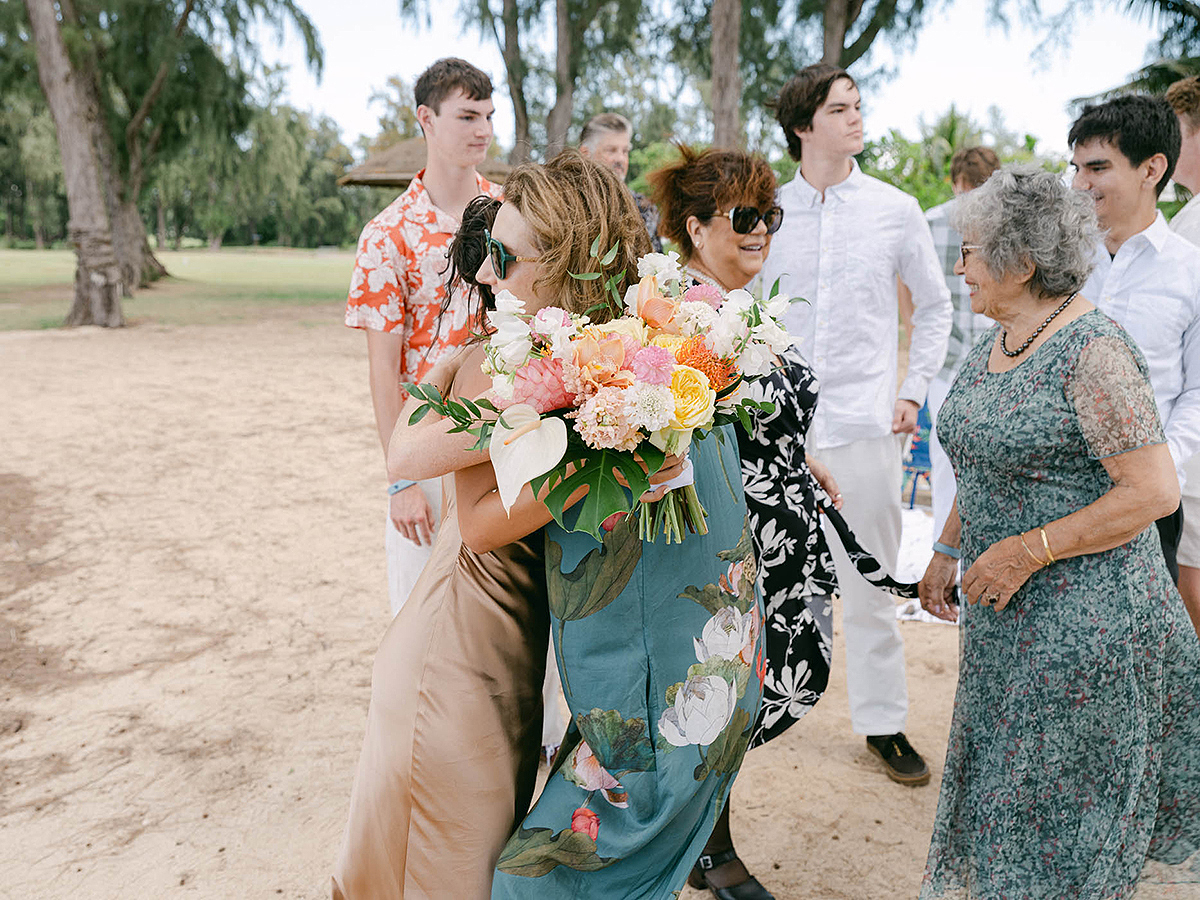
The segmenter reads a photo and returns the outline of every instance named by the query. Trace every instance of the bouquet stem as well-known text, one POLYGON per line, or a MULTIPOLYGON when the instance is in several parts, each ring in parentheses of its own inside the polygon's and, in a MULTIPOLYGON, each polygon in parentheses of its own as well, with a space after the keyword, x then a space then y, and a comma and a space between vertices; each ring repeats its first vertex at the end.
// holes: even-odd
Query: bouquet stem
POLYGON ((654 543, 659 534, 663 535, 667 544, 682 543, 685 532, 704 535, 708 533, 706 518, 707 513, 700 501, 694 485, 687 485, 669 492, 660 500, 643 505, 639 517, 639 535, 642 540, 654 543))

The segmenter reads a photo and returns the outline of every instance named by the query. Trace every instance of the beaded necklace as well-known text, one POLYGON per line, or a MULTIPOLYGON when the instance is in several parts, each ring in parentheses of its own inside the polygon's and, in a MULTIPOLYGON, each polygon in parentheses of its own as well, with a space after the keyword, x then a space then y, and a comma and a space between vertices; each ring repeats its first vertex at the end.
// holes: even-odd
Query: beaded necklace
POLYGON ((1014 350, 1009 350, 1006 345, 1007 330, 1001 332, 1001 350, 1008 358, 1015 358, 1025 351, 1045 328, 1068 306, 1078 293, 1073 291, 1037 328, 1021 346, 1014 350))

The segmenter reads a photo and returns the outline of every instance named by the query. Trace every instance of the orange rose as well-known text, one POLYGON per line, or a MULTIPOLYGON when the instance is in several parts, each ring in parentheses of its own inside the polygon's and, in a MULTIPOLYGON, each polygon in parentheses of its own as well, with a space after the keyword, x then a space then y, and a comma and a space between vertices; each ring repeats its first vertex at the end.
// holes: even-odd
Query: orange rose
POLYGON ((632 384, 633 376, 631 372, 622 369, 625 356, 625 345, 620 335, 603 333, 589 326, 585 328, 581 337, 572 343, 575 365, 579 367, 583 380, 599 386, 632 384))

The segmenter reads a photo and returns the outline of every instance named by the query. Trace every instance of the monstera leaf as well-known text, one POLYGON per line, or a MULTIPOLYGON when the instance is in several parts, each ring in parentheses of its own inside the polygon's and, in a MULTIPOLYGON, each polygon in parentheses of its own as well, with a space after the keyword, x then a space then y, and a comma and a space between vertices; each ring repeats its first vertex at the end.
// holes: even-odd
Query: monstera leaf
POLYGON ((599 762, 612 773, 651 771, 655 769, 655 757, 645 720, 640 718, 624 719, 618 710, 602 710, 595 708, 586 714, 576 716, 576 724, 599 762))
POLYGON ((512 875, 524 877, 541 877, 560 865, 579 871, 591 872, 602 869, 616 862, 617 858, 603 858, 598 855, 596 842, 587 834, 566 829, 556 833, 547 828, 526 829, 522 827, 509 839, 496 866, 497 870, 512 875))
POLYGON ((638 452, 646 466, 645 471, 632 452, 589 448, 569 432, 570 439, 565 454, 553 470, 529 481, 536 494, 547 483, 551 487, 544 499, 545 505, 557 523, 566 530, 587 533, 598 540, 604 539, 601 524, 616 512, 631 512, 636 509, 641 496, 650 489, 649 474, 658 471, 665 459, 665 454, 648 444, 639 447, 638 452), (582 500, 568 509, 566 505, 572 494, 583 486, 588 489, 582 500), (625 480, 627 486, 621 483, 618 474, 625 480))

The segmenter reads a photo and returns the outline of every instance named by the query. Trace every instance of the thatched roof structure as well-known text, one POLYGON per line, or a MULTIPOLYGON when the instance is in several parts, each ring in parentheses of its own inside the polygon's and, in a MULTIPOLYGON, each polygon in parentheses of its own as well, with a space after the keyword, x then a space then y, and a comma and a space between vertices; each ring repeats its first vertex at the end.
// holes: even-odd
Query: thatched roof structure
MULTIPOLYGON (((338 185, 365 185, 379 187, 405 188, 419 171, 425 167, 427 153, 424 138, 417 137, 404 140, 371 155, 362 163, 349 171, 338 180, 338 185)), ((489 157, 476 168, 481 175, 495 183, 502 183, 513 168, 507 162, 489 157)))

